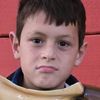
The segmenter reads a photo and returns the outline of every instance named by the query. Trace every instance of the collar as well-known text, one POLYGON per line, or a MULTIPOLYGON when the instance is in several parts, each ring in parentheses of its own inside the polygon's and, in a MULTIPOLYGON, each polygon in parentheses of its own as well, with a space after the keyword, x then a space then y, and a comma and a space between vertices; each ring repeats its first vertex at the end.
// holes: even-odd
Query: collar
POLYGON ((18 68, 17 70, 7 77, 7 79, 11 81, 15 84, 21 86, 23 82, 23 73, 21 69, 22 68, 18 68))

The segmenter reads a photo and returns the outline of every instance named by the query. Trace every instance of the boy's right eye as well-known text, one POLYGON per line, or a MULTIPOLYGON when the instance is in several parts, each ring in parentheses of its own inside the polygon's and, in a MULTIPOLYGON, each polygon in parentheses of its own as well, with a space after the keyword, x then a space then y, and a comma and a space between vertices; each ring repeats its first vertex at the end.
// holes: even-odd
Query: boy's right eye
POLYGON ((41 46, 44 42, 44 40, 39 38, 36 38, 32 39, 32 41, 33 45, 37 46, 41 46))

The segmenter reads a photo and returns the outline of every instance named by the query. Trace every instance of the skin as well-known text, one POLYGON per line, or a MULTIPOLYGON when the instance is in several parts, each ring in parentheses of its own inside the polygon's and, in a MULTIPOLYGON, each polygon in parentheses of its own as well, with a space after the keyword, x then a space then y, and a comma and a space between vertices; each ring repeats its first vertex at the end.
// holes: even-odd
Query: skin
POLYGON ((26 21, 21 34, 20 44, 14 33, 10 33, 10 35, 12 42, 13 51, 15 58, 20 60, 21 67, 23 72, 24 76, 23 86, 27 88, 35 89, 40 90, 46 90, 59 89, 64 88, 64 84, 67 78, 69 77, 74 66, 78 66, 81 62, 82 61, 86 46, 84 44, 79 50, 78 35, 78 30, 77 25, 75 26, 72 24, 68 24, 70 25, 66 26, 63 24, 59 26, 56 26, 55 23, 50 24, 49 25, 47 21, 45 24, 45 14, 44 12, 40 12, 33 17, 34 16, 30 16, 26 21))

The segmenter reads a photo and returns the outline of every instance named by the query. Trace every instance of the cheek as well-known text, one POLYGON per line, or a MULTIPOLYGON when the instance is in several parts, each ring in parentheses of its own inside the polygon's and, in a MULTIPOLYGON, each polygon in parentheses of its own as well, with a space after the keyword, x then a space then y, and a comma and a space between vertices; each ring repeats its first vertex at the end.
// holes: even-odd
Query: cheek
POLYGON ((25 47, 27 48, 23 47, 20 51, 20 62, 22 67, 24 67, 24 66, 29 68, 35 65, 35 64, 38 60, 36 59, 39 59, 39 52, 35 49, 30 48, 32 47, 25 47))
POLYGON ((64 58, 64 62, 63 60, 61 67, 61 71, 60 74, 61 72, 63 76, 62 77, 66 78, 64 79, 68 78, 72 71, 74 67, 74 60, 70 59, 65 58, 67 59, 65 60, 64 58))
POLYGON ((61 62, 62 62, 61 65, 63 67, 67 70, 70 70, 74 67, 76 59, 76 55, 68 54, 66 55, 64 55, 61 62))
POLYGON ((67 74, 71 72, 73 68, 73 64, 69 62, 65 61, 67 62, 63 63, 61 67, 63 67, 61 69, 63 73, 65 72, 67 74))
POLYGON ((63 56, 63 61, 62 59, 63 63, 71 64, 75 61, 76 55, 74 55, 70 53, 68 54, 67 54, 63 56))
POLYGON ((26 60, 34 58, 38 55, 38 50, 34 48, 29 44, 23 45, 25 44, 23 44, 20 49, 20 54, 22 58, 23 56, 23 59, 28 59, 26 60))

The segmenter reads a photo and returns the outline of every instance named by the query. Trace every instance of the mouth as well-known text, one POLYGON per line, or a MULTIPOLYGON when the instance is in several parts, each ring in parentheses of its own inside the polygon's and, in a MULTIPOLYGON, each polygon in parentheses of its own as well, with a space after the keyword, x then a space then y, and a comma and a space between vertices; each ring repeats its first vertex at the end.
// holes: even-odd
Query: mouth
POLYGON ((52 66, 38 66, 40 67, 36 67, 36 70, 42 73, 52 73, 58 70, 58 69, 52 66))

